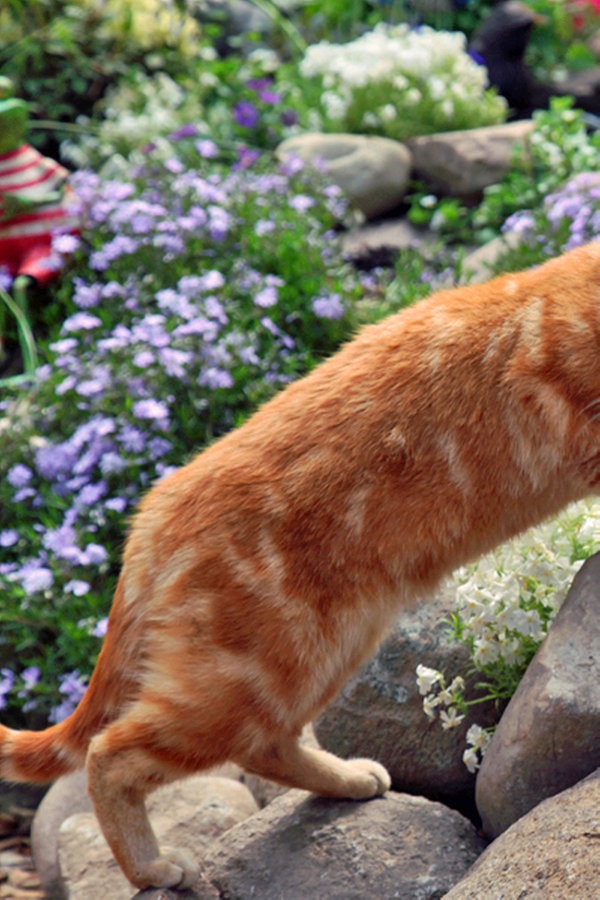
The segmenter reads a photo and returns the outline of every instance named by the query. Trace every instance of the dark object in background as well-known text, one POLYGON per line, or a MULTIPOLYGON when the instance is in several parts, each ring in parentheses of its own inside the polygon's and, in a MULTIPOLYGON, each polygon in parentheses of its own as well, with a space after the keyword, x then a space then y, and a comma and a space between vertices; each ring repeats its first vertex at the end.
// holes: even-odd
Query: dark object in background
POLYGON ((532 31, 536 24, 541 24, 546 20, 518 0, 506 0, 495 6, 476 31, 469 46, 469 51, 473 57, 486 66, 490 83, 506 99, 511 111, 510 118, 529 118, 534 110, 547 108, 553 96, 574 96, 575 105, 589 113, 600 114, 600 69, 594 69, 559 84, 539 82, 533 77, 524 60, 525 54, 532 31))

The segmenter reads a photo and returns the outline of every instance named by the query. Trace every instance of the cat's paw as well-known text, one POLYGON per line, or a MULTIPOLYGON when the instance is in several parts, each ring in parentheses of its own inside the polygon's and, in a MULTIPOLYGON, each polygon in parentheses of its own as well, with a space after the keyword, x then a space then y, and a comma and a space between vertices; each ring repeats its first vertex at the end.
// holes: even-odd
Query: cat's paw
POLYGON ((136 874, 135 883, 140 887, 175 888, 188 888, 198 881, 200 874, 198 866, 184 851, 168 848, 163 848, 160 855, 144 866, 143 870, 136 874))
POLYGON ((389 774, 383 766, 374 760, 365 758, 366 759, 354 759, 345 761, 349 771, 350 777, 348 781, 348 799, 367 799, 381 795, 391 788, 391 779, 389 774))

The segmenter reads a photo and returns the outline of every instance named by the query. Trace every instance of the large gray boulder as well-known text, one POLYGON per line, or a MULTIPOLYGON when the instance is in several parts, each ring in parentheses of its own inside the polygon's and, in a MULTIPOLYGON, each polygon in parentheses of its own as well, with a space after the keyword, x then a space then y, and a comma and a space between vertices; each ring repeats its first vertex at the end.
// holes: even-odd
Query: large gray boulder
POLYGON ((424 900, 439 898, 459 880, 483 850, 483 844, 470 822, 454 811, 425 799, 393 793, 365 802, 323 800, 294 789, 276 799, 261 812, 232 829, 211 847, 206 858, 206 875, 228 900, 300 900, 304 898, 326 898, 330 900, 365 900, 369 898, 418 898, 424 900))
POLYGON ((444 900, 515 900, 519 898, 538 898, 542 900, 596 900, 600 895, 600 768, 582 782, 544 801, 515 823, 489 846, 465 877, 445 896, 444 900))
POLYGON ((531 663, 503 715, 488 748, 477 778, 476 799, 486 835, 495 837, 543 800, 571 786, 600 766, 600 553, 587 560, 579 572, 540 649, 531 663))
POLYGON ((509 168, 512 154, 517 143, 526 145, 533 129, 533 120, 524 120, 505 124, 443 133, 413 138, 405 142, 413 155, 415 172, 436 190, 444 194, 469 197, 479 194, 484 188, 501 181, 509 168))

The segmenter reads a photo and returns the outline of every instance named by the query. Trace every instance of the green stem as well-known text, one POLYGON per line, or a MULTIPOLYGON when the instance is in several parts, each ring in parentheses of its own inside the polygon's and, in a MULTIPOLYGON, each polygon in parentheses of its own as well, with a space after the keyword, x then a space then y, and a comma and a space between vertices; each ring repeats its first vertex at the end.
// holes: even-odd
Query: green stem
MULTIPOLYGON (((35 374, 38 364, 37 352, 34 338, 26 315, 15 300, 4 290, 0 288, 0 299, 16 319, 19 336, 19 341, 23 358, 24 376, 17 376, 18 379, 28 378, 35 374)), ((4 379, 0 383, 14 383, 16 379, 12 378, 4 379)))
POLYGON ((272 0, 250 0, 254 5, 268 16, 286 35, 299 55, 303 56, 306 51, 307 45, 300 32, 272 0))
POLYGON ((99 127, 90 124, 86 125, 79 125, 75 123, 71 123, 59 121, 37 119, 39 120, 31 120, 28 124, 29 130, 39 130, 62 131, 79 134, 99 133, 99 127))

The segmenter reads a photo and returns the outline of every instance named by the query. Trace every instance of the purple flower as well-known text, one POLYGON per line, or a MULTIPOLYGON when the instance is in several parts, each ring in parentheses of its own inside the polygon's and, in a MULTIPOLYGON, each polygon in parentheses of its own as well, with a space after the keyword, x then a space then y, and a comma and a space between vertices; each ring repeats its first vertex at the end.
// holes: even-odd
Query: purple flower
POLYGON ((255 232, 258 236, 262 236, 269 233, 273 232, 276 228, 275 223, 269 220, 263 219, 256 222, 255 228, 255 232))
POLYGON ((100 271, 107 269, 109 265, 120 257, 133 254, 139 248, 139 241, 127 235, 119 234, 111 240, 104 244, 101 250, 94 252, 90 257, 89 263, 91 268, 100 271))
POLYGON ((340 295, 336 294, 315 298, 312 302, 312 308, 314 313, 321 318, 332 319, 332 320, 342 318, 345 311, 340 295))
POLYGON ((150 420, 156 422, 160 427, 165 428, 168 426, 169 418, 169 410, 166 404, 153 399, 137 400, 133 405, 133 413, 136 418, 144 420, 150 420))
POLYGON ((197 126, 192 123, 188 123, 180 127, 169 134, 169 139, 175 141, 182 139, 196 136, 198 132, 197 126))
POLYGON ((127 508, 128 502, 125 498, 121 497, 114 497, 106 501, 104 505, 108 509, 115 512, 120 513, 124 512, 127 508))
POLYGON ((306 211, 315 205, 315 199, 306 195, 298 194, 292 196, 289 201, 291 207, 298 212, 303 213, 308 212, 306 211))
POLYGON ((111 451, 103 454, 99 462, 99 464, 102 474, 107 475, 121 472, 126 467, 126 463, 122 456, 119 453, 111 451))
POLYGON ((101 481, 95 484, 89 484, 83 487, 79 493, 76 503, 78 508, 86 506, 92 507, 96 505, 99 500, 107 493, 107 487, 106 482, 101 481))
POLYGON ((231 388, 234 383, 233 378, 229 372, 223 369, 215 367, 207 367, 202 373, 198 379, 198 384, 204 387, 207 387, 213 390, 220 388, 231 388))
POLYGON ((5 291, 9 291, 11 287, 13 280, 12 276, 4 265, 0 265, 0 289, 5 291))
POLYGON ((24 566, 20 573, 20 578, 21 584, 26 594, 31 594, 48 590, 53 586, 54 578, 52 571, 48 567, 33 563, 34 564, 24 566))
POLYGON ((60 682, 59 691, 65 696, 65 700, 51 711, 49 718, 49 722, 56 723, 62 721, 72 713, 84 695, 87 686, 84 682, 79 672, 77 670, 60 677, 60 682))
POLYGON ((102 289, 100 284, 87 284, 80 278, 74 278, 75 291, 73 295, 73 299, 76 305, 83 309, 88 309, 98 305, 101 299, 102 289))
POLYGON ((192 355, 191 353, 167 347, 159 350, 159 358, 165 372, 169 375, 182 379, 185 375, 186 371, 186 367, 190 365, 192 361, 192 355))
POLYGON ((146 442, 146 438, 143 432, 139 429, 131 425, 124 425, 120 432, 119 438, 125 450, 131 453, 139 453, 144 450, 146 442))
POLYGON ((159 458, 167 454, 172 448, 171 442, 163 438, 158 437, 150 440, 148 446, 149 451, 152 458, 159 458))
POLYGON ((210 270, 199 277, 198 284, 199 289, 203 291, 213 291, 225 286, 225 278, 223 274, 216 270, 210 270))
POLYGON ((294 340, 288 335, 281 331, 281 330, 270 318, 266 316, 260 319, 261 324, 266 330, 279 339, 282 345, 287 349, 292 349, 296 346, 294 340))
POLYGON ((199 336, 205 339, 207 343, 212 342, 216 337, 218 333, 218 326, 212 321, 206 318, 198 316, 191 321, 183 324, 177 327, 174 332, 175 337, 199 336))
POLYGON ((256 306, 263 308, 268 308, 276 304, 278 299, 277 287, 269 285, 256 293, 253 301, 256 306))
POLYGON ((205 300, 205 309, 208 316, 222 325, 226 325, 229 321, 224 309, 223 305, 216 297, 208 296, 205 300))
POLYGON ((64 587, 64 591, 78 597, 84 596, 90 589, 89 583, 85 581, 77 579, 73 579, 66 583, 64 587))
POLYGON ((22 464, 16 464, 7 472, 7 481, 14 487, 24 487, 28 485, 31 480, 33 473, 28 467, 22 464))
POLYGON ((9 694, 13 687, 15 679, 14 673, 9 668, 2 668, 0 671, 0 709, 5 708, 7 704, 6 697, 9 694))
POLYGON ((212 140, 204 139, 196 142, 195 147, 201 157, 206 158, 215 158, 220 154, 217 145, 212 140))
POLYGON ((73 527, 67 524, 64 524, 58 528, 47 530, 42 539, 42 544, 45 549, 51 552, 58 558, 68 559, 71 558, 74 545, 76 548, 76 536, 73 527))
POLYGON ((185 167, 181 160, 175 157, 165 160, 164 165, 165 169, 172 174, 180 174, 185 171, 185 167))
POLYGON ((136 353, 132 360, 133 365, 144 370, 151 366, 155 361, 155 354, 149 350, 143 350, 137 353, 136 353))
POLYGON ((108 616, 99 620, 94 628, 92 632, 93 636, 97 637, 102 638, 106 635, 108 627, 108 616))
POLYGON ((234 171, 238 171, 250 168, 260 157, 260 152, 261 151, 245 147, 240 147, 237 151, 238 158, 236 163, 232 167, 234 171))
POLYGON ((169 288, 157 292, 156 297, 159 307, 167 312, 171 312, 183 318, 194 318, 195 310, 187 297, 183 296, 173 289, 169 288))
POLYGON ((9 530, 0 531, 0 547, 4 548, 8 548, 15 545, 19 539, 19 535, 17 531, 13 529, 7 529, 9 530))
POLYGON ((108 558, 108 552, 104 546, 94 543, 90 543, 85 548, 82 554, 81 561, 83 565, 99 565, 105 562, 108 558))
POLYGON ((80 247, 80 240, 75 234, 66 234, 54 235, 52 239, 52 251, 67 256, 72 254, 80 247))
POLYGON ((535 220, 533 214, 528 211, 520 211, 508 217, 504 223, 501 230, 504 233, 510 232, 516 234, 525 234, 530 232, 535 226, 535 220))
POLYGON ((234 120, 240 127, 247 128, 255 128, 259 120, 259 113, 254 104, 249 101, 242 101, 234 107, 233 116, 234 120))
POLYGON ((280 115, 280 120, 283 125, 287 127, 294 126, 298 121, 298 117, 295 111, 291 109, 287 109, 282 111, 280 115))
POLYGON ((209 219, 208 222, 208 230, 210 235, 213 240, 218 241, 224 240, 228 233, 230 228, 230 217, 228 212, 221 207, 213 205, 208 208, 209 219))
POLYGON ((30 666, 23 670, 20 676, 23 682, 23 688, 19 691, 18 695, 21 699, 27 696, 38 683, 41 676, 41 669, 37 666, 30 666))
POLYGON ((91 330, 101 325, 102 323, 98 317, 86 312, 80 312, 72 315, 63 322, 62 330, 68 332, 86 331, 91 330))

